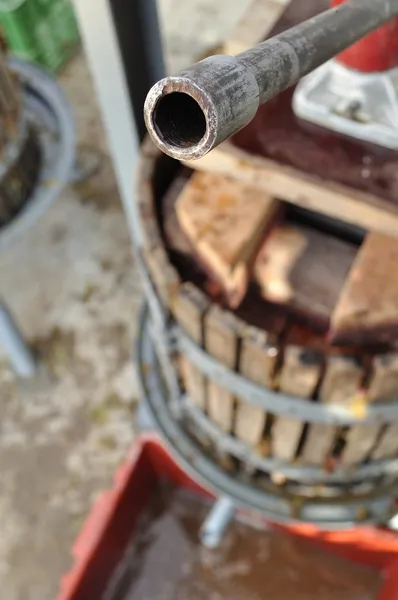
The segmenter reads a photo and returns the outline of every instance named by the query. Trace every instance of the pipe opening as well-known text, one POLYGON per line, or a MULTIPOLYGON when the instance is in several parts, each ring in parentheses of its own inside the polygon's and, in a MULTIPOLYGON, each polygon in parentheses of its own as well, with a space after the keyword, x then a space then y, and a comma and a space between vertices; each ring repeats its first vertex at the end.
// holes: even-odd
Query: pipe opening
POLYGON ((200 142, 206 133, 207 126, 205 116, 202 109, 195 99, 186 93, 178 92, 173 92, 160 98, 155 107, 153 117, 153 122, 156 132, 164 144, 179 148, 195 146, 200 142))

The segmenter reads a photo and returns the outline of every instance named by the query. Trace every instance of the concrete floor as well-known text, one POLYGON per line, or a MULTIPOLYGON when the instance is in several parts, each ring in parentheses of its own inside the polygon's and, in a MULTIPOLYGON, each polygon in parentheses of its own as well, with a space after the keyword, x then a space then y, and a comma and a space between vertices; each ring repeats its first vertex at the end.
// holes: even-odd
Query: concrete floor
MULTIPOLYGON (((131 252, 131 248, 87 67, 83 56, 78 56, 63 72, 61 79, 74 107, 81 143, 101 150, 105 154, 102 171, 79 189, 69 188, 35 226, 7 252, 0 255, 1 294, 12 308, 25 334, 42 354, 51 377, 26 387, 16 381, 5 359, 0 359, 0 581, 1 597, 8 600, 54 600, 60 577, 71 565, 70 549, 92 504, 102 489, 107 488, 135 435, 134 416, 138 395, 131 353, 140 298, 140 287, 131 252)), ((169 69, 174 72, 219 44, 248 5, 250 0, 188 0, 159 0, 169 69)))

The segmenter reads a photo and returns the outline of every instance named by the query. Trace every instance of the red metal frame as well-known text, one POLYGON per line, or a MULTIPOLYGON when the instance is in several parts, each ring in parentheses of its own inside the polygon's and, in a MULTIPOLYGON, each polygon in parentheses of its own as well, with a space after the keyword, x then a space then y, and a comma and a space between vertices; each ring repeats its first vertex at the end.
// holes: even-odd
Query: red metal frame
MULTIPOLYGON (((164 447, 156 434, 146 434, 139 437, 132 447, 124 463, 117 473, 112 489, 101 495, 88 518, 73 548, 74 565, 70 572, 63 577, 57 600, 100 600, 114 570, 122 558, 138 518, 159 478, 166 478, 178 485, 191 489, 200 493, 207 493, 178 466, 164 447)), ((372 565, 383 571, 385 583, 378 600, 398 600, 398 534, 373 527, 359 527, 352 530, 337 532, 321 532, 312 526, 301 525, 288 527, 277 526, 286 531, 308 538, 313 542, 319 544, 340 555, 362 563, 372 565)))
MULTIPOLYGON (((363 72, 382 72, 398 66, 398 19, 394 19, 362 39, 349 48, 338 55, 337 60, 350 68, 363 72)), ((331 6, 337 6, 347 0, 331 0, 331 6)))

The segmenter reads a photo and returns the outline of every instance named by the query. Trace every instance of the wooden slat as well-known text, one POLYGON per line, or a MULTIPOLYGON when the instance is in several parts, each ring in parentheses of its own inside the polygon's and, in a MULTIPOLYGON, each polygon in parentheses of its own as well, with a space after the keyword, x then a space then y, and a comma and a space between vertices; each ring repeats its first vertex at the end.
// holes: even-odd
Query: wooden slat
POLYGON ((378 460, 385 459, 394 458, 398 457, 398 423, 394 423, 387 426, 381 435, 376 447, 371 456, 371 460, 378 460))
MULTIPOLYGON (((240 321, 234 317, 232 313, 226 311, 217 306, 212 306, 205 318, 205 347, 208 352, 230 369, 236 369, 238 350, 238 337, 242 325, 240 321)), ((207 404, 209 417, 222 429, 227 432, 232 432, 234 423, 235 403, 235 398, 233 394, 226 389, 220 386, 214 381, 208 380, 208 395, 207 404)))
MULTIPOLYGON (((395 353, 388 354, 375 357, 372 363, 372 374, 367 393, 370 402, 380 402, 396 401, 398 397, 398 355, 395 353)), ((398 457, 398 423, 395 422, 388 425, 380 427, 379 432, 380 436, 371 455, 371 460, 377 460, 398 457)))
POLYGON ((163 247, 160 245, 148 251, 144 250, 143 254, 145 263, 148 269, 157 292, 162 300, 164 305, 168 307, 178 293, 180 286, 180 280, 177 272, 172 265, 163 247))
POLYGON ((224 53, 233 55, 244 51, 254 45, 263 41, 280 15, 283 11, 289 0, 254 0, 224 45, 224 53))
MULTIPOLYGON (((203 335, 203 322, 205 314, 209 307, 209 302, 205 295, 189 282, 181 286, 180 291, 172 306, 173 315, 177 321, 191 337, 192 339, 202 347, 204 342, 203 335)), ((198 368, 188 360, 190 359, 184 355, 180 355, 179 362, 184 383, 187 393, 195 404, 205 412, 207 408, 206 393, 207 395, 207 383, 206 378, 198 368)))
POLYGON ((337 343, 389 342, 395 340, 398 334, 398 278, 394 276, 397 268, 398 260, 398 239, 393 237, 373 232, 368 234, 359 251, 331 319, 331 338, 337 343))
POLYGON ((398 400, 398 354, 394 353, 388 353, 390 354, 380 355, 375 357, 372 362, 372 376, 368 388, 367 395, 370 402, 384 402, 392 400, 398 400))
POLYGON ((154 204, 154 200, 153 179, 155 175, 157 161, 159 160, 160 154, 154 143, 147 137, 144 141, 141 147, 141 153, 139 169, 138 192, 137 204, 140 218, 140 223, 143 236, 143 242, 144 250, 148 252, 159 245, 162 246, 162 240, 156 217, 156 210, 154 204))
POLYGON ((289 346, 285 348, 282 368, 279 377, 279 389, 289 395, 295 395, 302 398, 310 398, 313 394, 320 378, 323 359, 321 354, 310 350, 306 350, 299 346, 289 346))
POLYGON ((331 314, 340 294, 357 252, 357 248, 353 245, 311 228, 297 225, 284 224, 273 228, 264 242, 256 259, 254 267, 254 275, 260 286, 263 297, 269 301, 288 306, 315 319, 321 319, 327 328, 331 314))
POLYGON ((357 395, 360 388, 363 376, 363 368, 355 358, 335 355, 328 357, 325 371, 320 389, 319 396, 321 402, 327 404, 333 404, 342 406, 352 408, 353 400, 357 395))
MULTIPOLYGON (((326 370, 320 390, 320 401, 329 404, 333 404, 343 406, 350 409, 355 413, 357 409, 357 400, 363 377, 363 368, 355 359, 341 356, 331 356, 328 360, 326 370)), ((365 453, 369 451, 375 440, 376 433, 374 424, 370 428, 365 424, 360 424, 351 427, 346 438, 346 444, 342 453, 341 460, 344 465, 352 465, 361 460, 365 453)))
POLYGON ((147 139, 142 146, 142 153, 140 169, 138 206, 143 241, 142 250, 143 258, 156 289, 165 306, 168 306, 179 289, 180 281, 178 274, 170 262, 164 247, 162 237, 157 222, 155 207, 153 205, 153 198, 152 179, 156 161, 159 156, 159 152, 154 145, 147 139))
MULTIPOLYGON (((330 356, 327 361, 319 393, 319 402, 327 404, 336 404, 344 406, 352 406, 352 400, 356 395, 362 381, 363 375, 362 367, 353 359, 342 356, 330 356)), ((313 424, 309 426, 300 456, 301 461, 305 464, 316 466, 321 466, 325 465, 326 461, 332 450, 338 430, 335 426, 324 424, 313 424)))
POLYGON ((144 251, 148 252, 157 247, 162 245, 161 235, 156 220, 156 216, 152 207, 145 199, 138 202, 138 206, 140 217, 140 222, 142 230, 143 242, 144 251))
POLYGON ((379 435, 380 426, 374 425, 374 424, 363 423, 351 427, 346 436, 346 444, 341 455, 341 464, 344 466, 353 466, 359 463, 366 458, 376 442, 379 435))
POLYGON ((195 405, 205 413, 207 409, 206 394, 206 379, 198 368, 187 359, 184 355, 180 355, 178 361, 186 392, 195 405))
MULTIPOLYGON (((243 338, 239 362, 239 372, 246 377, 255 383, 268 388, 272 386, 272 378, 275 368, 278 356, 278 352, 275 344, 276 336, 271 336, 265 332, 255 328, 248 328, 243 338)), ((258 446, 262 439, 267 413, 259 407, 253 405, 242 399, 237 399, 235 426, 234 430, 236 437, 251 445, 258 446)))
POLYGON ((266 229, 274 219, 280 204, 265 193, 259 193, 246 185, 240 185, 235 181, 225 177, 200 173, 195 173, 183 189, 176 203, 177 217, 182 229, 189 239, 197 254, 223 288, 229 305, 238 307, 246 292, 249 276, 248 269, 261 243, 266 229))
POLYGON ((191 256, 193 250, 189 240, 185 233, 183 231, 178 221, 175 207, 177 199, 187 183, 187 176, 178 176, 173 182, 169 188, 167 193, 162 200, 162 207, 161 214, 163 230, 168 247, 182 254, 191 256))
MULTIPOLYGON (((284 393, 304 398, 311 398, 315 390, 321 375, 322 363, 322 357, 319 353, 311 351, 306 351, 297 346, 286 346, 284 353, 283 365, 279 377, 279 390, 284 393)), ((304 425, 302 421, 289 417, 276 416, 272 428, 272 455, 282 460, 290 461, 294 459, 297 451, 302 434, 304 425)))
POLYGON ((186 162, 188 166, 206 172, 228 175, 257 189, 296 205, 321 213, 364 228, 371 231, 379 231, 383 233, 398 236, 398 208, 391 203, 371 194, 354 190, 344 185, 326 181, 321 181, 314 177, 288 166, 281 165, 271 160, 250 154, 235 147, 229 142, 225 142, 206 156, 198 160, 186 162))
POLYGON ((332 449, 337 430, 335 426, 324 424, 311 424, 308 428, 305 440, 300 455, 301 462, 304 464, 321 467, 325 465, 326 460, 332 449))
POLYGON ((185 283, 180 286, 180 292, 171 306, 171 312, 177 321, 190 336, 190 337, 200 345, 203 345, 203 319, 210 306, 210 301, 197 287, 190 283, 185 283))

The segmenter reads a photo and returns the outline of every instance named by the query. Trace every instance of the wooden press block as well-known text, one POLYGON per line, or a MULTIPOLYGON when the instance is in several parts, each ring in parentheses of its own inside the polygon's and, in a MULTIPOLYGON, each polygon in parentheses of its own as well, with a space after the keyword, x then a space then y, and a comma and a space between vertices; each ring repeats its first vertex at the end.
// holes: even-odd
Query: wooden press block
MULTIPOLYGON (((311 398, 316 388, 321 375, 323 356, 316 352, 304 350, 301 346, 287 346, 284 351, 283 364, 279 376, 279 391, 288 395, 304 398, 311 398)), ((294 418, 276 415, 272 428, 272 452, 273 456, 279 459, 289 461, 294 460, 299 444, 305 423, 294 418)))
POLYGON ((368 234, 359 251, 332 316, 330 338, 337 343, 360 343, 369 342, 374 343, 395 341, 398 334, 398 279, 396 275, 398 260, 398 238, 372 232, 368 234))
MULTIPOLYGON (((205 295, 197 288, 193 285, 189 283, 185 283, 180 287, 180 291, 172 306, 173 315, 176 320, 197 344, 202 347, 204 342, 203 335, 203 324, 204 316, 209 307, 209 302, 205 295)), ((207 409, 207 382, 206 378, 202 373, 185 355, 181 354, 179 360, 181 372, 187 393, 194 403, 204 411, 207 409)))
POLYGON ((307 314, 324 322, 327 329, 333 310, 354 260, 357 250, 355 246, 327 234, 308 227, 288 224, 274 227, 265 240, 255 262, 254 275, 260 286, 263 297, 269 301, 288 306, 302 313, 307 314))
MULTIPOLYGON (((215 358, 224 365, 230 369, 235 370, 237 365, 238 353, 238 339, 241 332, 242 323, 231 313, 224 310, 217 306, 213 305, 205 317, 205 327, 204 331, 205 341, 205 349, 215 358)), ((233 428, 235 413, 235 399, 234 394, 219 385, 214 381, 209 379, 208 384, 208 415, 220 428, 227 432, 232 432, 233 428)))
MULTIPOLYGON (((272 379, 278 356, 278 351, 275 345, 275 336, 267 334, 265 331, 250 327, 245 332, 242 340, 239 364, 239 372, 248 379, 257 384, 269 388, 272 384, 272 379)), ((234 433, 240 439, 251 445, 256 446, 261 442, 267 415, 266 411, 259 407, 251 404, 243 399, 238 399, 237 402, 234 433)))
POLYGON ((230 178, 211 174, 195 173, 180 194, 176 206, 177 216, 180 224, 199 257, 208 268, 223 289, 230 306, 238 306, 246 293, 248 282, 248 269, 267 229, 276 216, 279 203, 266 194, 257 191, 250 187, 239 184, 230 178))

